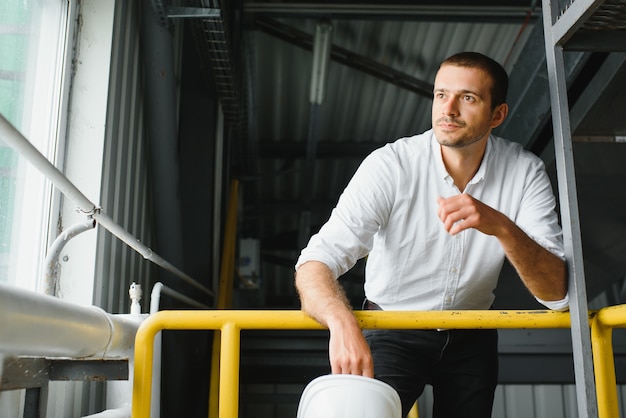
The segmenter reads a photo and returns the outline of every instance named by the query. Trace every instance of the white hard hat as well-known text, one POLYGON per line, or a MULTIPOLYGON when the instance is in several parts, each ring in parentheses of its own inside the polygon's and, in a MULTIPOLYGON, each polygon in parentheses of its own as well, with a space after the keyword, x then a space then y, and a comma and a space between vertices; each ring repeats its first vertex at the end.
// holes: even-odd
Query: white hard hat
POLYGON ((318 377, 309 383, 303 391, 297 411, 297 418, 401 418, 401 403, 398 393, 386 383, 372 378, 354 375, 333 374, 318 377))

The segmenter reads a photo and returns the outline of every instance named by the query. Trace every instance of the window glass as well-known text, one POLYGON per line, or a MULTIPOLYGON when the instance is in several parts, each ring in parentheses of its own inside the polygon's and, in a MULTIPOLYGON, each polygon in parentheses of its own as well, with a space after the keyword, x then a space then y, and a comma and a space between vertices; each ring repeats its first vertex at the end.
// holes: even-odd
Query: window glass
MULTIPOLYGON (((42 153, 53 163, 58 142, 63 98, 63 78, 66 49, 68 3, 61 0, 1 0, 0 8, 0 114, 14 126, 42 153)), ((46 240, 51 209, 51 186, 40 172, 0 139, 0 283, 13 285, 36 290, 42 273, 41 260, 45 256, 46 240)))

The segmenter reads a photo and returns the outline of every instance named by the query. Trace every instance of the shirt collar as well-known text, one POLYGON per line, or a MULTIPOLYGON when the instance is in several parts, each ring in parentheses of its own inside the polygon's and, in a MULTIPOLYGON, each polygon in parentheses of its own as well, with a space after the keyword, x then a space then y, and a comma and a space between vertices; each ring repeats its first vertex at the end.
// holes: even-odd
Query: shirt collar
MULTIPOLYGON (((435 162, 437 169, 438 177, 443 179, 449 184, 453 184, 453 180, 447 171, 441 155, 441 147, 438 142, 433 131, 431 129, 431 150, 435 158, 435 162)), ((492 136, 490 135, 487 141, 487 143, 484 156, 477 172, 468 184, 476 184, 483 180, 485 176, 487 164, 491 154, 492 146, 492 136)))
POLYGON ((437 140, 433 130, 431 130, 430 133, 431 151, 433 155, 437 171, 437 176, 445 181, 449 184, 452 184, 452 179, 446 170, 445 165, 443 161, 441 152, 441 148, 437 140))
POLYGON ((492 148, 493 147, 492 140, 492 136, 490 135, 487 140, 485 152, 479 168, 477 172, 470 182, 469 184, 474 184, 478 183, 483 180, 484 180, 486 173, 488 161, 490 157, 492 148))

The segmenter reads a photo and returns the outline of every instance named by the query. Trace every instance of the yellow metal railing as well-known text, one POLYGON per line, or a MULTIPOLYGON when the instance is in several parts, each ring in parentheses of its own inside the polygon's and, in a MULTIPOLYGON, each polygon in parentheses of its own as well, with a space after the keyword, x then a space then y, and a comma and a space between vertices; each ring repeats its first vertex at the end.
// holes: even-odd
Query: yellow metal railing
MULTIPOLYGON (((235 269, 236 237, 239 181, 234 179, 231 184, 222 252, 222 261, 221 261, 219 289, 216 306, 217 310, 230 309, 232 303, 233 281, 235 269)), ((221 335, 217 328, 214 333, 211 363, 211 370, 209 390, 208 418, 217 418, 219 413, 218 408, 219 370, 220 345, 221 335)))
MULTIPOLYGON (((149 317, 141 326, 136 336, 132 412, 132 418, 149 418, 152 375, 153 343, 155 335, 161 330, 221 330, 220 370, 218 403, 219 407, 219 418, 238 418, 240 350, 240 330, 290 330, 325 329, 301 311, 265 311, 217 310, 212 311, 161 311, 149 317)), ((361 327, 369 329, 436 329, 440 328, 457 329, 480 329, 495 328, 502 329, 557 328, 570 328, 570 313, 541 310, 519 311, 489 311, 439 311, 417 312, 359 311, 354 312, 361 327)), ((596 378, 603 381, 602 390, 608 394, 610 386, 616 393, 612 348, 609 340, 611 327, 626 323, 626 310, 605 308, 597 313, 589 313, 594 339, 604 343, 594 342, 594 357, 603 358, 606 364, 595 364, 602 374, 596 373, 596 378), (610 361, 604 358, 610 355, 610 361)), ((618 417, 603 411, 601 418, 618 417)), ((603 402, 609 402, 603 397, 603 402)))
POLYGON ((619 418, 619 409, 617 393, 614 357, 612 339, 612 332, 614 327, 622 328, 626 327, 626 305, 601 308, 593 318, 591 331, 592 349, 594 364, 594 370, 596 381, 596 390, 598 402, 598 416, 601 418, 619 418))

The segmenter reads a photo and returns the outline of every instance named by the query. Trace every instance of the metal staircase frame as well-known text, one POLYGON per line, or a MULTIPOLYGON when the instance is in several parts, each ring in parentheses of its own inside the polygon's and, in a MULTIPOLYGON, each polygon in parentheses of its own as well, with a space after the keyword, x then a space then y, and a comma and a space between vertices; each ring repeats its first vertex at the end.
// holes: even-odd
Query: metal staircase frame
POLYGON ((626 46, 625 37, 626 20, 624 19, 626 4, 623 0, 578 0, 565 2, 556 0, 542 0, 542 7, 546 53, 546 58, 553 122, 555 153, 563 230, 564 244, 568 266, 572 339, 579 417, 598 418, 598 409, 593 367, 590 330, 587 316, 588 312, 577 196, 571 131, 564 59, 564 51, 623 51, 626 46))

